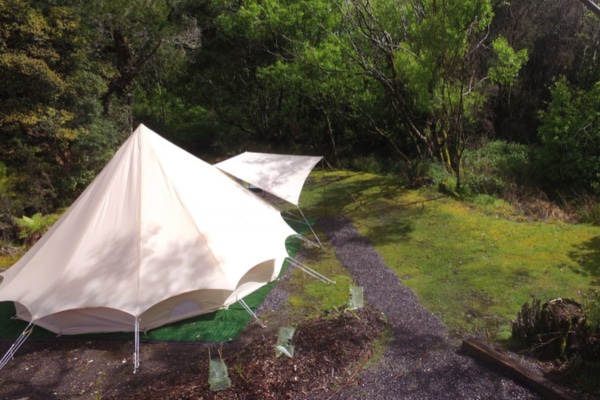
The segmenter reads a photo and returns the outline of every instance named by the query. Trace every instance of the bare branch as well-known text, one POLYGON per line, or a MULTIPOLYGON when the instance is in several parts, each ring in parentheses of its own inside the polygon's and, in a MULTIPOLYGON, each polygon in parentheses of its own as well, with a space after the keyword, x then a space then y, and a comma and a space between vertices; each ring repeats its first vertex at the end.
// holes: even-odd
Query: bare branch
POLYGON ((580 0, 588 9, 598 16, 600 16, 600 6, 599 6, 594 2, 591 0, 580 0))

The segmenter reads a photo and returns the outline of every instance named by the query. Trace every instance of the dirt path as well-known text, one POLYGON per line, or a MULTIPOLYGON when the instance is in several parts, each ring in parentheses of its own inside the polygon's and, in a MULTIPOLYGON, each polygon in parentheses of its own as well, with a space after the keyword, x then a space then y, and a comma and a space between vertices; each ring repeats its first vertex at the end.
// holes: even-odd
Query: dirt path
POLYGON ((364 371, 362 375, 362 386, 348 386, 337 394, 336 399, 540 399, 538 395, 488 365, 481 364, 460 352, 457 346, 452 344, 445 325, 431 313, 419 304, 416 295, 401 283, 396 273, 389 268, 367 240, 354 227, 349 219, 341 217, 326 218, 320 222, 338 258, 351 273, 358 284, 364 287, 365 300, 385 315, 392 327, 394 338, 377 367, 364 371))

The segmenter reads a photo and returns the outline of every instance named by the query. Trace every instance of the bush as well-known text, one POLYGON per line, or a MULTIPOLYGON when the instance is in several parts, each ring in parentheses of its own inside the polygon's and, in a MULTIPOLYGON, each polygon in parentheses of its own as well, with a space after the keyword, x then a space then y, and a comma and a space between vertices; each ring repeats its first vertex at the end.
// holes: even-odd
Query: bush
POLYGON ((600 115, 598 108, 600 100, 600 82, 596 83, 589 91, 578 90, 570 87, 565 78, 556 81, 551 89, 552 99, 546 110, 540 113, 541 124, 538 130, 541 145, 536 152, 535 164, 539 182, 544 185, 546 191, 583 191, 590 193, 600 191, 599 179, 600 173, 600 115))
POLYGON ((20 229, 19 237, 24 240, 27 245, 32 245, 39 240, 44 233, 58 220, 59 216, 58 214, 41 215, 41 213, 37 213, 30 217, 24 216, 21 218, 17 218, 16 221, 20 229))
POLYGON ((480 148, 475 150, 466 150, 463 156, 463 184, 471 194, 484 194, 498 196, 502 196, 508 191, 512 190, 518 185, 528 182, 530 171, 530 151, 527 146, 514 143, 509 143, 502 141, 490 141, 480 148))
POLYGON ((600 204, 597 197, 587 195, 583 195, 581 199, 575 202, 576 212, 579 222, 591 224, 596 226, 600 225, 600 204))

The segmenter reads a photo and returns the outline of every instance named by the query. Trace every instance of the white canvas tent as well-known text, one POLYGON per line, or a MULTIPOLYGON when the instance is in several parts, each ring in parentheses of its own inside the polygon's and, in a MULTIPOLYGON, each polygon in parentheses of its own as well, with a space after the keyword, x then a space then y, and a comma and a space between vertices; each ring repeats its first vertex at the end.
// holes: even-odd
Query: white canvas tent
POLYGON ((14 301, 18 318, 60 334, 127 331, 139 332, 226 307, 278 277, 283 262, 286 257, 285 238, 296 233, 285 223, 277 210, 225 176, 220 171, 169 142, 141 124, 91 184, 46 234, 14 265, 2 274, 0 301, 14 301))
POLYGON ((318 242, 322 246, 316 234, 306 219, 299 206, 299 200, 304 183, 315 166, 323 157, 317 156, 306 156, 249 152, 245 152, 214 165, 226 173, 274 195, 296 206, 318 242))

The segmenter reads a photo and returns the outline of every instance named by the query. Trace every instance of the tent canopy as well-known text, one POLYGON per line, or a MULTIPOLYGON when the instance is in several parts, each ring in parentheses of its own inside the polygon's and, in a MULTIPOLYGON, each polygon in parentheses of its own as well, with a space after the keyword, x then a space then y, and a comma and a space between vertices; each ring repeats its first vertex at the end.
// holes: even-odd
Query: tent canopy
POLYGON ((238 185, 215 168, 172 144, 141 124, 116 153, 110 162, 51 229, 14 265, 2 274, 4 279, 0 281, 0 301, 14 301, 18 317, 60 334, 74 334, 100 332, 133 331, 137 320, 142 331, 190 317, 214 311, 234 303, 276 278, 286 257, 285 238, 296 233, 284 222, 277 210, 238 185))
POLYGON ((245 152, 216 164, 216 167, 230 175, 240 179, 295 205, 298 206, 300 195, 304 184, 309 174, 322 157, 318 156, 307 156, 272 154, 267 153, 245 152))

